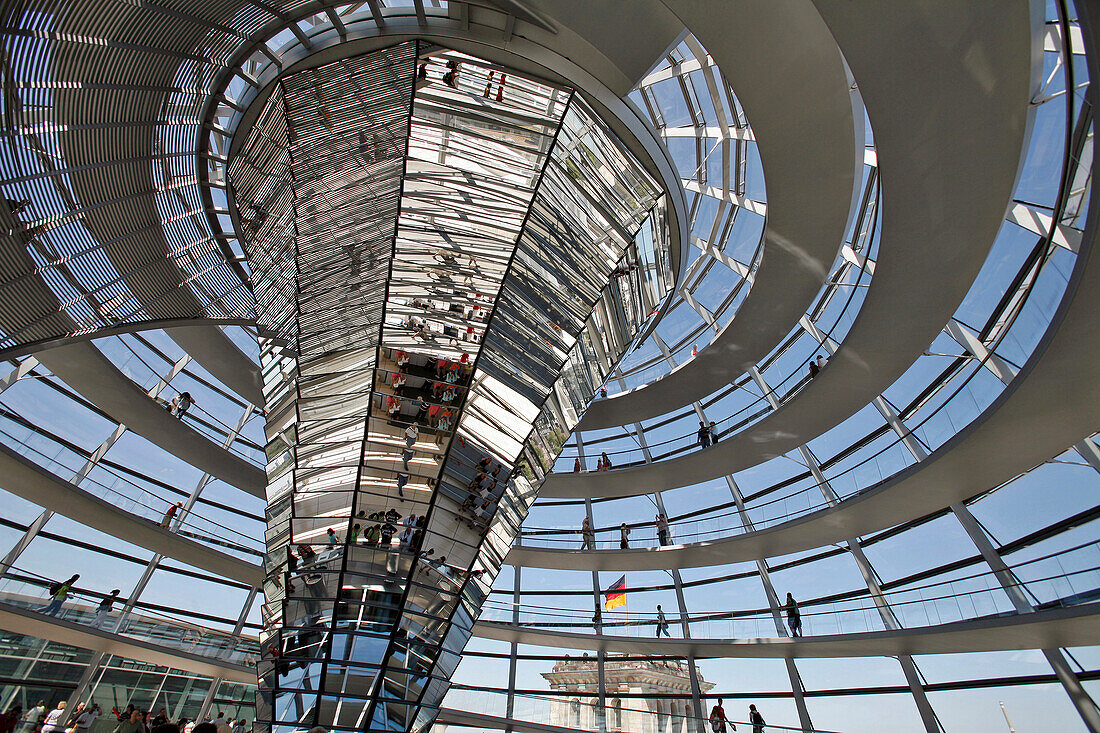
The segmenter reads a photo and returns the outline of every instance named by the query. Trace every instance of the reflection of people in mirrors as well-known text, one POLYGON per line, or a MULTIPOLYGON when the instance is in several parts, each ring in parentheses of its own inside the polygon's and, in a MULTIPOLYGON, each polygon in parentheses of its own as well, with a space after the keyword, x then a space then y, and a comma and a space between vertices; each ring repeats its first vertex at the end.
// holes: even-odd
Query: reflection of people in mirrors
POLYGON ((385 402, 385 410, 389 417, 389 421, 391 425, 398 425, 400 416, 401 404, 400 400, 393 396, 387 396, 385 402))
POLYGON ((410 329, 414 339, 418 337, 424 340, 429 340, 431 336, 427 328, 426 322, 422 318, 415 316, 409 316, 406 320, 405 327, 410 329))
POLYGON ((447 265, 452 266, 457 264, 457 258, 455 254, 447 250, 438 250, 433 254, 433 258, 440 263, 447 265))

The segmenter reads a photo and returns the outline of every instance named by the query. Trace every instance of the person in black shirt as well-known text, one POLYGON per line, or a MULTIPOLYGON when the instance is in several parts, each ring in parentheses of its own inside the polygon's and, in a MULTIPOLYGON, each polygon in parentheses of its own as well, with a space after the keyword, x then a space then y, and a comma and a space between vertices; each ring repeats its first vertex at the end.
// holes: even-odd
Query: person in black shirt
POLYGON ((798 605, 791 593, 787 593, 784 607, 787 613, 788 625, 793 637, 802 637, 802 629, 798 605))
POLYGON ((755 704, 750 704, 749 709, 749 722, 753 727, 753 733, 763 733, 764 729, 765 721, 761 714, 757 710, 755 704))
POLYGON ((710 446, 711 439, 709 426, 700 420, 700 426, 697 433, 699 446, 704 449, 710 446))

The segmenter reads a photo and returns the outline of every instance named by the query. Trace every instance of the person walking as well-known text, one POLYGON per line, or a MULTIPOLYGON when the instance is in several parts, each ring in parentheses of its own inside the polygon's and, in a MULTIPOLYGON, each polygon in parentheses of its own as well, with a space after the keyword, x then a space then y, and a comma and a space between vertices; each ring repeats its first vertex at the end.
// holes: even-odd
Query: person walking
POLYGON ((110 594, 104 597, 98 606, 96 615, 91 624, 94 628, 103 628, 111 612, 114 603, 117 599, 120 593, 120 589, 113 589, 110 594))
POLYGON ((624 550, 629 549, 628 540, 630 530, 625 523, 622 523, 620 527, 620 549, 624 550))
POLYGON ((697 433, 699 448, 704 449, 710 446, 710 430, 707 424, 700 420, 699 429, 697 433))
POLYGON ((657 529, 657 536, 659 544, 662 547, 670 544, 669 529, 669 523, 666 515, 662 511, 656 515, 655 521, 657 529))
POLYGON ((328 539, 329 545, 336 545, 340 544, 340 538, 336 534, 333 528, 328 528, 326 531, 328 539))
POLYGON ((178 501, 167 509, 160 523, 160 527, 167 529, 170 527, 172 521, 179 510, 183 507, 183 501, 178 501))
POLYGON ((582 550, 595 550, 595 538, 590 517, 586 516, 583 521, 581 530, 582 536, 582 550))
POLYGON ((710 441, 711 445, 716 445, 718 441, 716 433, 716 425, 714 421, 710 421, 708 428, 708 434, 710 441))
POLYGON ((195 402, 189 392, 184 391, 172 400, 171 405, 171 411, 174 416, 181 419, 195 402))
MULTIPOLYGON (((722 699, 718 699, 716 703, 712 708, 709 718, 713 733, 724 733, 727 722, 726 714, 722 705, 722 699)), ((736 726, 731 724, 732 730, 736 731, 736 726)))
POLYGON ((802 628, 799 609, 798 605, 790 592, 786 593, 786 602, 784 606, 787 614, 787 623, 793 637, 802 637, 802 628))
POLYGON ((764 733, 765 720, 759 712, 754 704, 750 704, 749 709, 749 722, 753 727, 753 733, 764 733))
POLYGON ((612 467, 612 463, 606 452, 602 452, 601 457, 603 461, 604 469, 602 470, 610 470, 612 467))
POLYGON ((576 458, 574 464, 573 472, 578 474, 581 470, 581 464, 579 458, 576 458))
POLYGON ((405 431, 405 440, 407 448, 412 449, 419 438, 419 430, 416 424, 410 424, 405 431))
POLYGON ((66 714, 65 710, 67 703, 65 700, 58 702, 57 707, 46 716, 41 729, 41 733, 61 733, 65 730, 66 714))
POLYGON ((39 612, 54 616, 60 611, 71 590, 73 585, 80 576, 74 573, 68 580, 56 583, 50 586, 49 591, 51 601, 45 606, 39 609, 39 612))
POLYGON ((659 638, 662 633, 667 637, 671 637, 668 631, 669 625, 660 604, 656 605, 657 614, 656 631, 655 636, 659 638))
POLYGON ((810 380, 816 377, 820 371, 820 367, 812 358, 808 364, 808 369, 810 380))

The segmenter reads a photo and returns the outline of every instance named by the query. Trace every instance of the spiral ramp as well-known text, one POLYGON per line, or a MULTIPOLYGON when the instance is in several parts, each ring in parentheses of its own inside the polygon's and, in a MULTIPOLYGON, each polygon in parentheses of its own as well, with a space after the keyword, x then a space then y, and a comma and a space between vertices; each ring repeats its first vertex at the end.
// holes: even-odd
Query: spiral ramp
MULTIPOLYGON (((1095 601, 1100 352, 1092 305, 1100 301, 1100 273, 1091 259, 1097 226, 1091 179, 1096 17, 1088 3, 704 2, 597 3, 499 0, 378 2, 361 5, 226 2, 10 6, 4 10, 5 199, 0 205, 0 342, 10 370, 0 380, 4 554, 0 624, 16 667, 2 688, 6 705, 40 689, 73 699, 122 689, 130 659, 166 680, 184 675, 202 692, 192 716, 225 704, 253 717, 255 680, 267 685, 280 665, 256 650, 270 632, 269 607, 297 592, 270 586, 278 562, 265 554, 268 478, 288 409, 260 352, 298 355, 257 317, 254 265, 237 233, 245 230, 224 173, 236 130, 276 77, 354 45, 359 53, 414 39, 582 91, 669 189, 675 253, 670 294, 607 378, 613 394, 590 401, 551 471, 536 476, 538 495, 510 548, 496 549, 506 567, 482 593, 485 604, 456 670, 434 667, 428 679, 453 682, 436 723, 457 729, 563 730, 574 697, 607 720, 645 705, 648 725, 695 731, 715 697, 758 702, 772 723, 798 730, 872 730, 874 717, 890 716, 900 730, 942 731, 1000 725, 987 691, 996 689, 1013 720, 1098 731, 1095 601), (612 669, 678 659, 684 684, 663 697, 615 686, 612 669), (35 611, 49 584, 78 571, 78 601, 57 619, 35 611), (590 664, 595 687, 545 690, 544 673, 590 664), (123 585, 115 631, 92 625, 94 603, 123 585), (43 650, 70 657, 75 679, 51 688, 43 650), (783 596, 796 595, 808 634, 792 638, 783 596), (699 420, 719 423, 716 445, 693 446, 699 420), (848 666, 871 676, 845 685, 824 680, 848 666), (164 408, 185 390, 196 397, 185 417, 164 408), (620 576, 629 611, 604 605, 620 576), (653 636, 658 602, 672 627, 672 638, 653 636), (607 453, 617 468, 572 472, 607 453), (654 513, 668 514, 670 538, 658 539, 654 513), (805 367, 820 352, 829 364, 810 380, 805 367), (582 548, 584 517, 594 525, 594 548, 582 548)), ((364 457, 363 481, 392 500, 386 453, 364 457)), ((450 454, 427 438, 411 463, 426 474, 450 454)), ((454 559, 464 548, 460 518, 452 535, 434 541, 454 559)), ((341 694, 354 701, 374 694, 349 677, 341 694)), ((387 724, 422 730, 426 722, 390 712, 387 724)), ((428 563, 424 577, 453 572, 428 563)))

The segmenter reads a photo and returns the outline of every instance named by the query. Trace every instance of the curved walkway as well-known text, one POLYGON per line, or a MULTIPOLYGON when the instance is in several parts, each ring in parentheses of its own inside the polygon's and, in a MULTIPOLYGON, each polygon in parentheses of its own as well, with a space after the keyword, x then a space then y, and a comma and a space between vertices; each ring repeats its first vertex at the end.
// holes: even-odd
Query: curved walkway
POLYGON ((194 325, 166 329, 166 334, 214 377, 253 406, 263 407, 265 403, 259 365, 243 353, 229 337, 215 324, 194 325))
MULTIPOLYGON (((832 26, 861 91, 875 135, 883 202, 880 254, 867 296, 853 327, 825 370, 784 406, 755 425, 708 450, 644 466, 590 474, 551 474, 539 493, 546 498, 626 496, 694 484, 736 472, 797 448, 858 412, 903 374, 949 321, 981 269, 1004 218, 1024 144, 1031 88, 1031 41, 1028 3, 1017 0, 1014 7, 992 0, 968 3, 965 28, 954 15, 911 3, 854 2, 838 6, 823 0, 818 6, 832 26)), ((717 22, 714 12, 740 16, 741 5, 695 11, 679 0, 664 0, 688 23, 725 71, 727 22, 717 22)), ((611 424, 626 424, 651 415, 617 412, 611 424)), ((731 366, 723 373, 727 382, 745 370, 731 366)), ((769 202, 775 202, 769 178, 769 202)))
POLYGON ((944 624, 932 627, 796 638, 710 639, 638 638, 550 631, 496 622, 477 622, 473 634, 481 638, 549 647, 649 655, 692 656, 699 658, 733 657, 740 658, 837 658, 974 652, 1088 646, 1100 643, 1100 605, 1092 604, 1066 608, 1059 608, 1027 614, 978 619, 944 624))
POLYGON ((264 578, 263 568, 256 564, 216 550, 163 528, 153 522, 136 516, 60 478, 0 444, 0 470, 4 489, 31 502, 112 536, 122 538, 138 546, 215 574, 253 586, 258 586, 264 578))
POLYGON ((36 358, 70 387, 121 424, 189 464, 257 497, 266 498, 266 472, 210 440, 187 425, 184 421, 174 417, 146 394, 90 342, 78 342, 35 353, 36 358))
MULTIPOLYGON (((496 716, 488 714, 442 707, 435 722, 442 724, 477 729, 516 731, 523 733, 576 733, 577 728, 496 716)), ((803 731, 804 729, 768 724, 767 731, 803 731)), ((676 716, 668 716, 674 720, 683 720, 684 725, 693 726, 697 723, 704 726, 704 721, 689 717, 686 721, 676 716)), ((646 711, 620 709, 623 714, 640 713, 645 716, 653 716, 653 713, 646 711)), ((834 733, 824 729, 815 727, 816 733, 834 733)), ((752 724, 741 721, 732 721, 747 727, 752 724)), ((555 700, 552 696, 544 699, 555 700)), ((706 728, 693 728, 697 730, 706 728)), ((692 730, 689 726, 687 730, 692 730)))
POLYGON ((256 669, 201 655, 193 654, 133 638, 104 631, 80 624, 51 617, 4 603, 0 603, 0 628, 13 632, 93 651, 111 654, 210 677, 219 677, 225 680, 246 684, 256 684, 256 669))
MULTIPOLYGON (((776 556, 808 550, 891 527, 982 493, 1047 460, 1095 432, 1100 420, 1100 332, 1095 323, 1095 306, 1100 300, 1100 263, 1092 259, 1100 208, 1100 193, 1094 189, 1085 239, 1066 295, 1039 346, 1012 383, 978 418, 929 456, 878 485, 842 500, 839 504, 766 529, 698 544, 631 550, 559 550, 513 547, 506 559, 511 564, 550 568, 629 570, 659 567, 700 567, 776 556)), ((614 476, 616 472, 605 472, 594 476, 614 476)))
MULTIPOLYGON (((736 93, 753 128, 767 187, 768 207, 763 255, 752 287, 731 322, 698 355, 665 376, 639 388, 590 404, 577 429, 590 430, 638 422, 687 404, 718 389, 762 359, 777 344, 805 312, 822 285, 840 248, 863 162, 863 119, 856 120, 844 65, 834 39, 809 0, 775 0, 769 3, 745 3, 707 8, 707 13, 729 14, 727 21, 711 17, 704 26, 722 30, 709 39, 697 34, 736 93)), ((721 200, 724 194, 719 187, 714 194, 721 200)), ((676 13, 676 3, 666 3, 676 13)))

